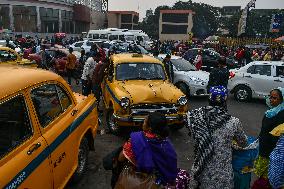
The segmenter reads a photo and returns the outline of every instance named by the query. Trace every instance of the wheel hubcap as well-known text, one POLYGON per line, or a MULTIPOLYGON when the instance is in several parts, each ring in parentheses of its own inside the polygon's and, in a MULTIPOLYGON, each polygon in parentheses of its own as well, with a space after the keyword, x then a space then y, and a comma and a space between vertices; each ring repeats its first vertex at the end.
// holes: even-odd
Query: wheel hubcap
POLYGON ((248 95, 248 92, 246 90, 242 89, 237 91, 237 95, 238 99, 243 100, 247 99, 248 95))

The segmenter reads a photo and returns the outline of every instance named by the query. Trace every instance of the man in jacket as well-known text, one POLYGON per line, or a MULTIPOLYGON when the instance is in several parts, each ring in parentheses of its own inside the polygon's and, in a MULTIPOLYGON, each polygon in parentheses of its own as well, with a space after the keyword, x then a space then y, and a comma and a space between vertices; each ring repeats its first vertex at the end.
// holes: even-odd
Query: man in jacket
POLYGON ((223 86, 227 88, 229 78, 230 74, 227 68, 226 59, 225 57, 221 57, 218 62, 218 67, 211 70, 213 71, 210 72, 208 84, 208 89, 209 89, 214 86, 223 86))
POLYGON ((175 81, 174 80, 174 74, 172 62, 170 61, 171 59, 171 55, 167 54, 163 61, 164 66, 168 77, 171 82, 175 81))
POLYGON ((76 61, 77 59, 75 55, 71 53, 73 53, 73 48, 70 47, 69 49, 69 53, 67 57, 66 66, 66 70, 68 79, 68 83, 69 85, 73 84, 71 82, 71 77, 73 77, 76 81, 77 84, 78 82, 74 75, 75 70, 76 66, 76 61))

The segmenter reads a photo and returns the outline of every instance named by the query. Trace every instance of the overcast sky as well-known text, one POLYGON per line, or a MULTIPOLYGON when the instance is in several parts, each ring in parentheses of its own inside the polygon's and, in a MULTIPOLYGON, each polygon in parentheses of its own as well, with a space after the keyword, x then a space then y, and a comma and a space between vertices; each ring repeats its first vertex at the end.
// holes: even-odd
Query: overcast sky
MULTIPOLYGON (((162 5, 166 5, 171 6, 178 0, 109 0, 109 10, 114 11, 112 10, 134 11, 139 12, 140 16, 140 20, 142 20, 142 18, 146 16, 145 15, 146 10, 151 9, 155 10, 156 7, 162 5)), ((242 6, 242 8, 250 1, 248 0, 192 0, 195 2, 201 2, 215 6, 220 6, 218 7, 227 6, 242 6)), ((284 9, 284 0, 256 0, 256 8, 259 9, 272 9, 276 8, 280 9, 284 9)), ((184 0, 182 1, 186 1, 188 0, 184 0)))

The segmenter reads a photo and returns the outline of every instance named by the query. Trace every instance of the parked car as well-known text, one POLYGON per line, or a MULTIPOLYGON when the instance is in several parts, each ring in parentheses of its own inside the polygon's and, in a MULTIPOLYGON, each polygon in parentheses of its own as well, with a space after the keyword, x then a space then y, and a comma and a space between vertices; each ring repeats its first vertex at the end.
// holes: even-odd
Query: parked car
POLYGON ((274 88, 280 87, 284 87, 284 62, 272 61, 268 62, 266 61, 254 61, 241 68, 231 70, 235 75, 229 80, 228 85, 228 89, 233 93, 236 100, 241 101, 248 101, 252 98, 258 98, 263 99, 268 96, 270 91, 274 88))
MULTIPOLYGON (((188 61, 181 57, 177 56, 171 56, 171 61, 173 65, 174 73, 174 79, 173 84, 179 88, 186 96, 199 96, 206 95, 207 93, 207 87, 209 79, 209 73, 204 71, 197 71, 194 65, 193 65, 188 61)), ((163 54, 158 55, 158 59, 162 61, 165 57, 167 55, 163 54)))
POLYGON ((71 178, 75 182, 81 178, 86 170, 89 150, 94 150, 94 140, 98 126, 98 114, 96 106, 96 100, 92 94, 87 97, 72 92, 69 86, 65 80, 57 74, 39 69, 0 65, 0 88, 0 110, 1 114, 0 121, 0 176, 0 188, 63 188, 71 178))
POLYGON ((120 126, 142 126, 145 117, 149 112, 156 111, 165 113, 169 126, 174 129, 181 129, 184 125, 187 108, 187 99, 185 95, 169 81, 164 69, 163 64, 158 60, 156 58, 140 54, 132 54, 129 53, 125 54, 117 54, 111 56, 110 63, 106 75, 102 84, 102 92, 105 105, 107 111, 106 115, 107 125, 112 133, 117 134, 119 130, 120 126))
POLYGON ((69 46, 72 47, 74 51, 78 51, 79 52, 83 49, 84 49, 86 53, 90 52, 91 46, 95 44, 98 44, 96 45, 101 46, 103 43, 103 41, 96 41, 86 40, 82 41, 76 42, 69 46))
POLYGON ((0 47, 0 64, 18 65, 26 66, 37 67, 37 65, 35 61, 32 61, 27 59, 21 58, 21 56, 14 50, 10 48, 6 47, 0 47))
MULTIPOLYGON (((202 61, 203 63, 202 70, 206 71, 210 71, 213 68, 218 67, 218 61, 221 55, 218 53, 212 50, 206 49, 196 48, 192 48, 194 49, 188 49, 190 50, 186 51, 183 57, 187 60, 193 63, 195 58, 197 55, 199 50, 202 50, 202 61)), ((228 69, 232 69, 240 67, 240 65, 238 65, 238 62, 232 58, 228 58, 227 56, 226 60, 228 69)))

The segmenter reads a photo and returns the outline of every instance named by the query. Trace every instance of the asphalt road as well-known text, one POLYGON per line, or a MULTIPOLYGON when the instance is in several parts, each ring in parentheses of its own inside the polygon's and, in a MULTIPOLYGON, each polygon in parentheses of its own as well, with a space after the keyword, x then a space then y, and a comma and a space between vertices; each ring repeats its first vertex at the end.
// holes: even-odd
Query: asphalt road
MULTIPOLYGON (((108 133, 104 123, 99 129, 98 134, 95 140, 95 151, 89 153, 88 169, 87 173, 77 185, 73 185, 69 184, 66 188, 71 189, 107 189, 111 188, 110 185, 111 175, 111 171, 107 171, 103 169, 102 163, 102 159, 105 155, 121 145, 122 145, 125 140, 123 137, 119 137, 108 133)), ((253 136, 257 136, 260 130, 261 126, 261 121, 264 114, 267 108, 264 102, 260 100, 254 100, 248 103, 243 103, 235 101, 231 95, 228 101, 228 107, 229 111, 233 116, 238 117, 241 121, 243 125, 245 132, 249 135, 253 136)), ((178 167, 189 170, 191 166, 193 159, 193 142, 188 135, 188 132, 186 128, 184 128, 176 132, 171 132, 170 138, 173 143, 175 148, 178 155, 178 167)), ((207 97, 193 97, 189 99, 190 109, 194 109, 202 106, 207 105, 207 97)), ((73 87, 76 92, 80 89, 77 87, 73 87)))

